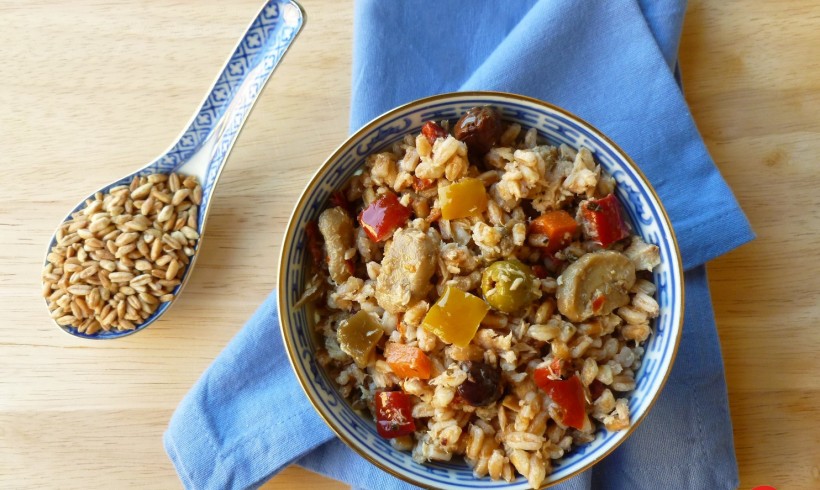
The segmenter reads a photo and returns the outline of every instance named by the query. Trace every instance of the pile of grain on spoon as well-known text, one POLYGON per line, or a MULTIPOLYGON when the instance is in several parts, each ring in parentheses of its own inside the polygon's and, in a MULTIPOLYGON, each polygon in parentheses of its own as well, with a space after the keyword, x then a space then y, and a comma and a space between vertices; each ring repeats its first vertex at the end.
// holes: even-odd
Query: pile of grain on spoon
POLYGON ((56 242, 49 252, 43 274, 43 294, 47 299, 51 315, 60 325, 76 327, 79 332, 92 335, 102 330, 132 330, 141 324, 163 303, 173 299, 173 290, 177 287, 196 248, 198 209, 202 199, 202 189, 194 177, 171 173, 135 177, 130 184, 112 187, 106 194, 98 193, 61 225, 56 234, 56 242))

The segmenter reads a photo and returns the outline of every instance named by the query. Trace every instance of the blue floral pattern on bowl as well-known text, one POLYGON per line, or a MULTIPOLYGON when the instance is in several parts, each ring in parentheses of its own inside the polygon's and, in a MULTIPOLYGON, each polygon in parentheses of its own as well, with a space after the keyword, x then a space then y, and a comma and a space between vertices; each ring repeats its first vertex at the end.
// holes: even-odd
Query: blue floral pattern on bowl
POLYGON ((559 108, 525 97, 494 92, 472 92, 439 95, 413 102, 382 115, 351 136, 325 163, 312 178, 291 217, 281 251, 279 278, 279 308, 283 337, 298 379, 318 412, 347 444, 378 466, 398 477, 419 485, 445 489, 482 488, 524 489, 529 487, 523 476, 510 483, 474 477, 471 469, 462 461, 415 463, 409 453, 396 450, 377 434, 374 424, 356 413, 337 392, 332 381, 317 363, 314 354, 316 342, 305 308, 293 309, 303 290, 304 272, 309 255, 306 249, 305 226, 320 214, 330 193, 352 176, 361 166, 365 157, 373 152, 382 150, 401 140, 405 133, 418 133, 426 120, 454 119, 470 108, 490 104, 500 111, 504 119, 535 129, 552 144, 564 143, 574 148, 585 147, 592 152, 596 160, 618 182, 617 195, 633 224, 636 233, 660 248, 662 264, 653 271, 661 314, 653 323, 654 332, 645 345, 646 350, 641 367, 636 374, 636 388, 629 397, 632 426, 631 430, 616 432, 599 430, 594 441, 575 449, 556 462, 545 484, 557 483, 586 469, 609 453, 623 441, 646 414, 659 393, 671 369, 681 335, 683 308, 683 275, 677 244, 668 218, 657 196, 638 168, 616 145, 587 123, 559 108))

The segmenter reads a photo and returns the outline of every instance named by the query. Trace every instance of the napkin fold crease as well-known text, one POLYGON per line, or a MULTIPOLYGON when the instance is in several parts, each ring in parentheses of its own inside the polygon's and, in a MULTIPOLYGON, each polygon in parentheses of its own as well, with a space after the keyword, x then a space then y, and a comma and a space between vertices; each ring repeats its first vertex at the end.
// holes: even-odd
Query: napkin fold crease
MULTIPOLYGON (((594 468, 555 487, 565 490, 624 488, 736 488, 738 482, 722 362, 704 263, 754 238, 748 222, 706 150, 675 79, 678 45, 686 3, 680 0, 620 0, 609 2, 554 0, 503 2, 483 1, 464 2, 358 0, 355 9, 351 130, 395 106, 423 96, 458 90, 499 90, 532 96, 569 109, 602 130, 631 155, 655 187, 668 210, 680 244, 686 272, 686 317, 682 341, 672 373, 654 408, 629 439, 594 468)), ((173 415, 163 442, 186 488, 255 488, 292 463, 359 488, 399 489, 416 488, 372 466, 337 439, 312 408, 294 376, 281 342, 274 291, 192 388, 173 415)))

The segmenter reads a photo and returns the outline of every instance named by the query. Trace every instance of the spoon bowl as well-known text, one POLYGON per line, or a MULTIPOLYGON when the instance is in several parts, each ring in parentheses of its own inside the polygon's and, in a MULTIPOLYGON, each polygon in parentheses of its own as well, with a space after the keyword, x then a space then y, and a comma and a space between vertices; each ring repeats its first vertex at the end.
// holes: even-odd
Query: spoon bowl
MULTIPOLYGON (((97 192, 105 193, 118 186, 128 186, 134 178, 158 173, 165 174, 175 173, 194 176, 201 185, 202 195, 197 216, 196 228, 199 238, 178 285, 173 290, 174 299, 160 304, 154 312, 132 330, 101 330, 92 334, 81 332, 75 327, 57 324, 63 331, 81 338, 105 340, 123 337, 145 329, 167 311, 187 282, 199 254, 203 233, 215 187, 238 135, 260 93, 305 23, 304 9, 294 0, 269 0, 263 6, 241 38, 186 128, 168 150, 142 168, 95 191, 82 201, 62 220, 61 225, 72 218, 72 214, 86 207, 88 199, 93 199, 97 192)), ((56 230, 48 246, 47 255, 59 241, 56 230)))

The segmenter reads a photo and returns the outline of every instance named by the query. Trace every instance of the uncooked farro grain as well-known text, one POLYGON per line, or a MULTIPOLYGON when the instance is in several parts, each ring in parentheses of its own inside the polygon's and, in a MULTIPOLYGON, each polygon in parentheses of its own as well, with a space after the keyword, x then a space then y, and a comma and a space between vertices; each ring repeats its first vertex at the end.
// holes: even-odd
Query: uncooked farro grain
POLYGON ((202 188, 191 175, 182 179, 176 174, 152 174, 132 179, 130 184, 113 187, 106 193, 97 193, 85 202, 85 207, 76 212, 56 230, 56 243, 48 253, 43 271, 43 295, 47 301, 51 316, 62 326, 70 326, 87 335, 92 335, 100 331, 133 330, 147 319, 161 303, 173 300, 175 288, 179 285, 198 243, 198 207, 202 199, 202 188))

